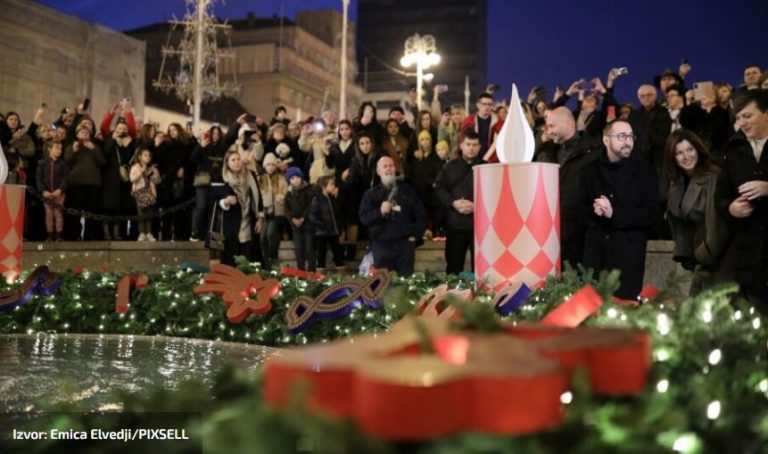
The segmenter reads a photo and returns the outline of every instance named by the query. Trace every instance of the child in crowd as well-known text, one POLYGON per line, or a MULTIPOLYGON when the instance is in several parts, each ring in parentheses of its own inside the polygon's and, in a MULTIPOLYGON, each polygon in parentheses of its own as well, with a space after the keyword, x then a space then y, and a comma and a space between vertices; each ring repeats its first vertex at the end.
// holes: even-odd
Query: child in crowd
POLYGON ((450 159, 450 147, 448 142, 444 140, 439 140, 435 147, 437 155, 441 162, 441 165, 445 165, 450 159))
POLYGON ((286 173, 286 178, 289 184, 289 191, 286 196, 285 203, 286 215, 291 224, 297 264, 299 270, 315 271, 315 261, 313 245, 313 230, 308 215, 311 206, 313 195, 313 190, 304 179, 303 172, 297 167, 289 167, 286 173))
POLYGON ((157 191, 156 186, 161 180, 160 174, 156 165, 152 163, 152 153, 149 149, 143 148, 139 148, 132 158, 129 179, 132 184, 132 189, 131 194, 136 202, 139 218, 139 234, 138 241, 157 241, 151 232, 152 220, 149 216, 154 212, 157 199, 157 191))
POLYGON ((63 211, 62 207, 64 203, 69 169, 67 164, 61 157, 63 153, 62 143, 57 141, 48 141, 44 148, 47 158, 40 161, 37 168, 36 181, 38 190, 46 200, 45 207, 45 223, 47 235, 46 241, 61 241, 63 228, 63 211))
POLYGON ((288 191, 288 185, 282 173, 278 168, 278 160, 274 154, 268 153, 263 160, 263 166, 265 173, 259 176, 259 181, 265 214, 265 223, 260 236, 261 248, 264 259, 265 267, 269 267, 278 257, 279 247, 285 222, 285 198, 288 191))
POLYGON ((327 247, 330 245, 336 270, 343 270, 345 266, 342 247, 339 242, 340 230, 338 220, 338 207, 336 203, 336 198, 338 190, 335 184, 335 178, 332 174, 318 178, 318 185, 320 189, 312 200, 309 217, 314 233, 315 248, 317 253, 317 267, 320 272, 325 270, 327 247))

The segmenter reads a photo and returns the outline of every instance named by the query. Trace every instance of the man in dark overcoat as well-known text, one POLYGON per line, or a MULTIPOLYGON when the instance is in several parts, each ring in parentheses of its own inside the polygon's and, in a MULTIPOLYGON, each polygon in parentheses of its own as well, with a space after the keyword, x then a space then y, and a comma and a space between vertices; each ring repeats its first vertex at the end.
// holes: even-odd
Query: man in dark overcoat
POLYGON ((604 127, 602 139, 605 149, 599 157, 585 169, 586 196, 584 207, 587 223, 584 263, 585 267, 594 269, 596 273, 605 270, 619 269, 621 285, 614 295, 623 299, 636 299, 642 287, 643 281, 647 236, 645 231, 652 222, 658 199, 656 175, 649 163, 632 155, 635 138, 630 122, 617 119, 604 127))

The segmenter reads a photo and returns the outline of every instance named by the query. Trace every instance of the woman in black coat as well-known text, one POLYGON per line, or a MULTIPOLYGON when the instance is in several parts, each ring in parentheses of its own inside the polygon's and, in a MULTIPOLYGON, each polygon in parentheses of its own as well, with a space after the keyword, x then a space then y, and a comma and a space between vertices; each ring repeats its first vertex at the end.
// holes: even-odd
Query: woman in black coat
MULTIPOLYGON (((167 209, 183 202, 191 198, 193 193, 192 188, 193 177, 191 155, 197 142, 190 137, 182 126, 177 123, 171 123, 168 128, 168 132, 164 141, 157 146, 157 151, 153 156, 158 165, 161 174, 162 180, 157 189, 157 200, 159 208, 167 209)), ((191 209, 183 209, 161 218, 161 241, 168 241, 174 240, 186 241, 190 238, 191 222, 191 209)))
MULTIPOLYGON (((341 190, 346 190, 351 196, 348 202, 352 208, 359 211, 359 207, 364 193, 378 183, 379 179, 376 173, 376 166, 378 161, 383 155, 381 151, 375 147, 371 136, 364 132, 356 136, 355 145, 355 154, 351 161, 346 177, 342 173, 342 178, 340 186, 341 190)), ((358 213, 355 218, 357 225, 361 226, 358 213)), ((364 234, 360 232, 359 226, 358 238, 363 238, 364 234)))
POLYGON ((694 296, 707 287, 724 281, 720 271, 721 263, 720 257, 728 238, 728 231, 724 217, 717 211, 715 201, 715 189, 720 169, 703 141, 694 133, 686 129, 680 129, 671 133, 667 141, 664 157, 664 165, 670 185, 667 201, 667 216, 675 246, 673 258, 689 271, 706 269, 707 273, 694 273, 690 294, 694 296))
MULTIPOLYGON (((221 211, 221 225, 225 240, 225 245, 221 260, 222 264, 234 266, 234 256, 243 255, 253 262, 257 259, 255 251, 255 240, 263 227, 264 211, 257 179, 255 175, 246 169, 237 150, 226 152, 224 160, 223 176, 224 186, 218 186, 212 197, 217 205, 217 211, 221 211)), ((213 223, 220 222, 216 216, 213 223)))
POLYGON ((358 236, 359 221, 358 216, 359 195, 354 193, 347 187, 341 186, 344 177, 349 175, 349 171, 355 152, 352 124, 347 120, 341 120, 339 124, 338 139, 331 143, 329 152, 325 157, 327 168, 335 170, 335 183, 338 188, 338 194, 337 199, 340 210, 340 225, 346 245, 345 258, 350 261, 355 259, 358 236))
MULTIPOLYGON (((129 164, 134 152, 136 143, 128 133, 127 125, 123 122, 117 124, 111 136, 107 141, 104 149, 105 165, 101 169, 102 173, 101 204, 103 213, 107 215, 117 215, 130 214, 130 208, 133 204, 133 199, 131 195, 131 184, 128 178, 129 170, 129 164)), ((127 230, 127 222, 115 222, 111 223, 104 221, 103 226, 103 240, 122 240, 127 230)))

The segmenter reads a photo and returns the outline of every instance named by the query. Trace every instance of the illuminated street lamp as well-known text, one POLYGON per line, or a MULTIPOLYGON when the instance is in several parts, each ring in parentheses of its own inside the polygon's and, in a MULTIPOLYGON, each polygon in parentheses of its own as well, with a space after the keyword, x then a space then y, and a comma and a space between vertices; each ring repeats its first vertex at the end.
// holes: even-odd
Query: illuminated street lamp
POLYGON ((425 75, 424 70, 440 63, 441 58, 437 51, 435 38, 431 35, 424 35, 414 34, 405 41, 404 50, 404 55, 401 59, 400 62, 403 67, 410 67, 415 64, 416 65, 417 85, 417 109, 422 110, 423 81, 431 81, 434 75, 430 73, 425 75))

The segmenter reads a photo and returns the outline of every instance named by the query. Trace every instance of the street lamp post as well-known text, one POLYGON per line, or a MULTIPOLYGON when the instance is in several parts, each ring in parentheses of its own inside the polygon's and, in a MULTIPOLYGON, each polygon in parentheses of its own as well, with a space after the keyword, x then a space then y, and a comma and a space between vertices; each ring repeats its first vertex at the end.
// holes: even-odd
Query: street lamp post
POLYGON ((404 55, 400 61, 401 65, 406 68, 415 65, 417 78, 417 108, 422 111, 423 85, 424 80, 431 80, 434 74, 424 74, 424 70, 440 63, 441 58, 437 51, 435 38, 431 35, 424 35, 414 34, 405 40, 404 51, 404 55))
POLYGON ((348 14, 349 0, 342 0, 343 8, 342 36, 341 53, 341 60, 340 65, 341 69, 340 80, 340 94, 339 119, 346 119, 346 107, 347 64, 347 40, 348 18, 348 14))

